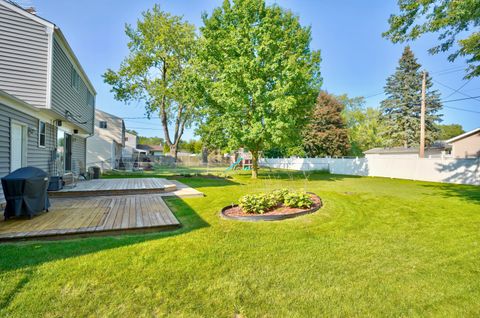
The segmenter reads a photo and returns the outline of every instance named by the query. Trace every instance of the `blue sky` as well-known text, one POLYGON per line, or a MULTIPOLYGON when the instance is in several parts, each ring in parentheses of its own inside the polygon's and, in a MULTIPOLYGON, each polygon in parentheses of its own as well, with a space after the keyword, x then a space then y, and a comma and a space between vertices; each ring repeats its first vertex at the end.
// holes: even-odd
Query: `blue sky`
MULTIPOLYGON (((393 73, 404 46, 400 44, 394 45, 380 36, 388 27, 387 20, 390 14, 397 11, 396 0, 370 0, 366 1, 350 0, 339 1, 323 0, 271 0, 299 15, 303 25, 310 25, 312 29, 312 48, 321 50, 322 54, 321 70, 324 81, 323 88, 334 94, 346 93, 350 96, 366 96, 368 106, 377 107, 384 96, 381 93, 387 77, 393 73)), ((21 4, 34 6, 40 16, 50 20, 61 28, 97 90, 97 107, 105 111, 124 117, 144 117, 144 110, 141 103, 135 103, 128 105, 115 101, 108 85, 104 83, 101 76, 107 68, 117 69, 121 61, 128 53, 126 45, 127 39, 124 33, 124 23, 135 23, 141 12, 153 7, 158 2, 164 10, 177 15, 183 15, 185 19, 197 26, 201 26, 201 12, 209 12, 220 4, 221 0, 159 0, 155 1, 141 0, 132 1, 122 0, 84 0, 80 1, 52 0, 22 0, 21 4)), ((419 61, 433 76, 436 88, 440 90, 444 100, 460 99, 466 96, 458 93, 451 95, 453 90, 444 86, 457 89, 466 83, 463 79, 464 73, 461 69, 466 63, 462 60, 452 63, 448 62, 445 54, 429 55, 426 50, 437 43, 435 36, 425 36, 410 44, 419 61)), ((466 131, 480 126, 480 113, 467 112, 444 107, 444 123, 461 123, 466 131)), ((126 119, 126 125, 147 136, 163 136, 158 118, 148 119, 126 119)), ((444 106, 459 108, 480 112, 480 103, 480 99, 445 103, 444 106)), ((480 77, 467 83, 460 92, 472 96, 480 96, 480 77)), ((185 139, 192 138, 193 134, 191 130, 186 133, 185 139)))

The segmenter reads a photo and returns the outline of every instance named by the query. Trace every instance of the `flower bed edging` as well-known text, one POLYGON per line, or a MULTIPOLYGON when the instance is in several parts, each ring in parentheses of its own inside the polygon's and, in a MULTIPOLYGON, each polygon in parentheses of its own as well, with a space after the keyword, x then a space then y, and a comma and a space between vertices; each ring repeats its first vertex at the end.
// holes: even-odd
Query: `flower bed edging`
POLYGON ((324 205, 320 197, 314 193, 308 192, 307 193, 315 196, 319 199, 320 203, 319 205, 309 209, 293 213, 269 215, 268 213, 262 214, 254 214, 242 216, 235 216, 225 215, 225 211, 231 208, 239 206, 237 204, 224 207, 220 212, 220 216, 225 219, 233 220, 248 221, 278 221, 286 219, 294 218, 300 216, 313 213, 320 209, 324 205))

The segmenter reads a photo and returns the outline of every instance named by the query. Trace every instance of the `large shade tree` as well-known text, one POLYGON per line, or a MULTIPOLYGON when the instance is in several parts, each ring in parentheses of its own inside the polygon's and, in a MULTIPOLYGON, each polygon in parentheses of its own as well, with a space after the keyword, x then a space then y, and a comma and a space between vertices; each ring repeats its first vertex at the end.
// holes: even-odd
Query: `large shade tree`
POLYGON ((179 144, 185 128, 190 124, 194 118, 198 93, 193 62, 195 53, 196 38, 194 26, 184 21, 180 17, 171 15, 162 11, 156 4, 153 9, 144 12, 135 27, 127 24, 125 32, 129 39, 128 46, 129 54, 122 62, 118 71, 108 69, 104 75, 104 81, 112 86, 112 91, 116 99, 126 102, 139 101, 144 102, 148 117, 158 114, 164 134, 166 146, 170 149, 170 154, 176 158, 179 144), (173 133, 169 132, 173 127, 173 133))
POLYGON ((457 49, 447 57, 451 62, 460 56, 467 57, 468 67, 467 78, 480 76, 480 33, 478 28, 480 25, 480 0, 398 0, 398 5, 400 10, 399 14, 391 15, 389 19, 390 29, 386 32, 383 35, 395 43, 411 40, 415 40, 425 33, 434 33, 438 34, 439 44, 433 47, 428 51, 433 54, 448 51, 455 47, 457 49), (461 36, 461 40, 456 38, 461 36))
POLYGON ((201 29, 203 45, 201 55, 207 97, 203 111, 203 120, 198 131, 204 141, 211 143, 223 143, 230 149, 245 147, 251 151, 253 158, 252 178, 257 176, 259 156, 265 148, 294 144, 301 145, 300 132, 315 102, 315 98, 321 85, 320 70, 320 52, 310 50, 311 30, 301 25, 298 17, 276 5, 266 5, 263 0, 227 0, 209 15, 203 15, 204 25, 201 29))
MULTIPOLYGON (((422 75, 421 66, 417 61, 411 49, 407 46, 402 55, 395 73, 388 78, 384 90, 387 98, 381 102, 382 122, 388 127, 385 131, 385 141, 388 146, 402 146, 407 147, 419 145, 420 140, 420 124, 422 85, 422 75)), ((439 92, 433 89, 433 84, 432 79, 427 73, 426 82, 426 110, 425 114, 426 136, 426 143, 430 145, 438 136, 438 128, 437 124, 441 121, 441 114, 438 113, 442 108, 439 92)))

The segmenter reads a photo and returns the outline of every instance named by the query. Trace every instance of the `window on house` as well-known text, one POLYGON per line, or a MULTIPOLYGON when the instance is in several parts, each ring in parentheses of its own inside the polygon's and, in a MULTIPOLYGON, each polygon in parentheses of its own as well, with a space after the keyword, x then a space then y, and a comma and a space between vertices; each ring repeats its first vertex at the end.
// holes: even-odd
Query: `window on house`
POLYGON ((38 136, 39 140, 38 143, 40 147, 45 147, 46 145, 46 123, 42 121, 39 121, 38 131, 39 137, 38 136))
POLYGON ((125 137, 125 141, 128 141, 128 137, 125 137))
POLYGON ((93 94, 88 91, 87 92, 87 105, 91 107, 94 107, 95 103, 95 99, 93 94))
POLYGON ((80 90, 80 77, 78 73, 72 65, 71 67, 71 86, 74 88, 78 91, 80 90))
POLYGON ((102 128, 106 129, 107 127, 107 122, 105 121, 100 121, 99 123, 99 127, 102 128))

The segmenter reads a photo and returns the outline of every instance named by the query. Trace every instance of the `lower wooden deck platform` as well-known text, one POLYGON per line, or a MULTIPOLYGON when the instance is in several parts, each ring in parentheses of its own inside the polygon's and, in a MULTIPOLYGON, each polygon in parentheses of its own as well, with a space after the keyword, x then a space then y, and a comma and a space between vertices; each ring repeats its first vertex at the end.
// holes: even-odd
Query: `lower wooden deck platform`
POLYGON ((142 195, 84 197, 74 198, 52 198, 50 212, 45 212, 31 219, 12 219, 5 221, 0 221, 0 241, 6 241, 32 239, 56 239, 75 236, 79 237, 122 233, 155 231, 180 227, 179 222, 162 199, 163 194, 146 194, 142 195))

